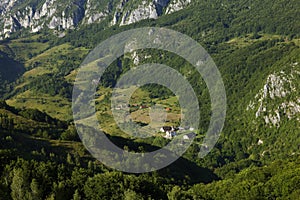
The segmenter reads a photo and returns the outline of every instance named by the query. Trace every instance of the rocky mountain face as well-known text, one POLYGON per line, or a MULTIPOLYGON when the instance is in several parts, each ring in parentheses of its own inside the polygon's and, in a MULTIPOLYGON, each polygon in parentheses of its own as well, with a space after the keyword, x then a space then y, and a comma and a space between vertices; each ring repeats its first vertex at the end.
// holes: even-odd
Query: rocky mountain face
POLYGON ((247 110, 254 110, 256 118, 264 121, 266 125, 279 127, 282 120, 286 119, 290 120, 295 119, 300 123, 300 97, 299 93, 300 89, 300 65, 297 61, 296 63, 292 63, 288 70, 283 70, 279 72, 275 72, 269 75, 266 80, 264 86, 256 96, 254 100, 248 105, 247 110))
POLYGON ((109 0, 63 0, 65 1, 57 0, 26 0, 0 0, 0 37, 1 39, 10 37, 11 34, 20 30, 27 30, 33 33, 37 32, 43 29, 50 29, 62 32, 65 30, 72 29, 84 24, 98 23, 104 21, 109 21, 108 25, 125 25, 137 22, 144 19, 155 19, 162 15, 169 14, 182 9, 190 4, 192 0, 109 0))

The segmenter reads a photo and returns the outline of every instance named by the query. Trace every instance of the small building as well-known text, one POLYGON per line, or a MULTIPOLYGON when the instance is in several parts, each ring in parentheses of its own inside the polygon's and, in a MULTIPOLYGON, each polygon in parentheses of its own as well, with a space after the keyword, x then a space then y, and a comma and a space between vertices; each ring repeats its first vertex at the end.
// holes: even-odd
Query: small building
POLYGON ((173 110, 169 107, 168 107, 164 110, 169 111, 173 110))
POLYGON ((185 130, 185 128, 183 127, 178 127, 178 130, 181 131, 185 130))
POLYGON ((92 84, 97 86, 99 83, 99 79, 93 79, 92 82, 92 84))
POLYGON ((174 131, 167 131, 165 136, 164 137, 168 139, 171 139, 176 136, 176 132, 174 131))
POLYGON ((164 126, 161 128, 160 129, 161 132, 165 132, 169 131, 169 132, 173 130, 174 132, 174 129, 170 126, 164 126))
POLYGON ((120 104, 116 106, 115 109, 116 110, 120 110, 125 109, 129 106, 126 104, 120 104))
POLYGON ((189 133, 183 136, 184 141, 185 140, 189 140, 192 139, 196 137, 196 134, 192 132, 193 133, 189 133))

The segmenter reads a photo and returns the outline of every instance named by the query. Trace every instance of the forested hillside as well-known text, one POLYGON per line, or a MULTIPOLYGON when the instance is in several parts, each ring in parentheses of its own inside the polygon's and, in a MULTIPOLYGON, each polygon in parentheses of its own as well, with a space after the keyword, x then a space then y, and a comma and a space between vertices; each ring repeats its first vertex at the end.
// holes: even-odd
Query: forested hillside
MULTIPOLYGON (((71 28, 50 28, 46 26, 33 33, 30 29, 20 25, 7 38, 0 41, 0 186, 0 199, 6 200, 37 199, 198 199, 298 199, 300 195, 300 136, 300 1, 271 0, 231 1, 178 1, 176 5, 182 5, 178 11, 169 9, 171 4, 175 8, 175 0, 161 7, 161 14, 154 18, 147 16, 128 24, 129 18, 124 19, 125 24, 121 24, 123 14, 128 12, 128 16, 140 9, 147 9, 148 4, 142 8, 138 2, 126 1, 116 10, 118 2, 112 1, 111 6, 97 4, 93 1, 77 1, 70 9, 70 16, 74 17, 89 5, 93 15, 82 15, 79 21, 73 24, 71 28), (159 63, 171 66, 185 76, 195 91, 198 99, 201 116, 196 138, 183 156, 170 166, 154 172, 142 174, 133 174, 118 172, 107 167, 95 159, 82 144, 75 128, 71 109, 73 84, 80 64, 88 54, 97 44, 113 35, 129 29, 151 26, 168 28, 186 34, 201 44, 212 57, 222 76, 227 96, 227 113, 224 128, 216 145, 206 157, 199 158, 198 153, 209 124, 211 109, 209 92, 205 83, 186 60, 169 52, 151 49, 141 50, 123 55, 111 64, 100 81, 95 98, 97 116, 108 138, 121 148, 133 152, 148 152, 156 150, 170 142, 160 133, 148 138, 137 138, 127 135, 115 123, 110 109, 112 89, 118 79, 129 70, 145 63, 159 63), (120 16, 115 24, 111 23, 118 11, 120 16), (95 18, 98 11, 104 13, 103 18, 95 18), (93 23, 87 23, 90 17, 94 18, 93 23)), ((130 113, 138 124, 145 126, 149 123, 148 107, 157 104, 164 104, 169 117, 167 121, 167 125, 179 125, 180 106, 173 93, 165 88, 154 84, 150 84, 142 87, 134 93, 130 103, 130 113)), ((0 14, 7 16, 19 9, 24 11, 27 5, 32 5, 37 11, 43 7, 44 2, 28 1, 18 1, 12 10, 4 12, 0 3, 0 14)), ((54 15, 58 17, 61 10, 57 10, 51 17, 45 17, 45 23, 49 23, 54 15)), ((40 19, 29 23, 42 23, 40 19)), ((152 4, 157 7, 159 0, 152 4)), ((64 7, 69 1, 61 3, 64 7)), ((22 11, 16 20, 20 20, 22 11)))

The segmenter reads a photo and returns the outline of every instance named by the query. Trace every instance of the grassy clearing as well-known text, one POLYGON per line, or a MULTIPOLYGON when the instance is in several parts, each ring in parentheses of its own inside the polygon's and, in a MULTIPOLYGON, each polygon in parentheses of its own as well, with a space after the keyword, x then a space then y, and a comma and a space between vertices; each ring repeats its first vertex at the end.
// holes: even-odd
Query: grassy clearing
POLYGON ((255 34, 249 34, 243 37, 240 37, 234 38, 228 41, 227 44, 230 44, 239 47, 244 47, 252 44, 258 41, 269 40, 275 39, 279 39, 283 37, 279 35, 263 34, 259 34, 259 37, 255 38, 254 35, 255 34))
POLYGON ((75 81, 78 70, 79 69, 74 69, 76 70, 71 71, 69 75, 65 76, 65 78, 68 82, 72 82, 75 81))
POLYGON ((298 46, 300 46, 300 39, 293 39, 292 42, 293 42, 298 46))
POLYGON ((51 147, 56 148, 62 148, 62 150, 69 152, 67 153, 78 154, 82 157, 82 156, 91 157, 90 154, 88 154, 86 149, 82 143, 80 142, 70 141, 52 140, 45 140, 50 142, 51 147))
MULTIPOLYGON (((73 58, 82 57, 86 54, 88 50, 84 48, 75 48, 68 44, 63 44, 44 51, 38 55, 30 59, 25 62, 25 66, 28 70, 22 75, 23 81, 14 87, 17 89, 21 89, 27 85, 30 84, 34 77, 35 78, 47 74, 53 75, 60 73, 61 67, 65 67, 63 63, 69 62, 66 60, 68 59, 73 62, 71 59, 73 58)), ((48 114, 53 117, 64 120, 72 120, 71 104, 68 99, 60 96, 51 96, 47 94, 40 93, 32 90, 30 90, 22 93, 18 93, 7 102, 11 105, 20 108, 25 107, 32 108, 36 108, 47 113, 48 114)), ((23 45, 22 40, 16 40, 11 43, 15 48, 19 45, 23 45)), ((68 81, 70 82, 74 81, 70 77, 74 74, 66 76, 68 81)), ((26 49, 30 49, 30 47, 26 46, 26 49)), ((46 47, 41 47, 42 50, 46 47)), ((25 55, 21 55, 22 58, 25 55)))
MULTIPOLYGON (((58 46, 57 46, 47 50, 40 54, 32 58, 26 62, 25 66, 28 67, 34 67, 39 66, 47 69, 48 70, 52 70, 58 71, 61 66, 63 67, 63 63, 70 57, 74 56, 75 57, 82 57, 87 54, 88 50, 88 49, 80 47, 81 48, 75 48, 73 47, 69 44, 63 44, 58 46)), ((72 59, 70 62, 73 61, 72 59)))
MULTIPOLYGON (((68 50, 72 48, 72 46, 68 44, 63 44, 58 46, 57 46, 47 50, 40 54, 30 59, 26 62, 26 66, 28 67, 33 65, 35 63, 43 63, 41 64, 45 67, 49 67, 53 68, 54 67, 51 62, 53 60, 59 55, 63 55, 68 53, 68 50)), ((58 60, 60 59, 56 60, 55 64, 58 64, 62 62, 62 60, 58 60)))
POLYGON ((54 72, 50 70, 50 69, 42 67, 38 67, 36 68, 35 68, 24 73, 23 76, 26 79, 30 79, 30 78, 39 76, 49 73, 54 72))
POLYGON ((59 96, 52 96, 31 91, 27 90, 29 91, 27 91, 16 96, 11 99, 7 100, 8 104, 17 108, 35 108, 40 110, 46 113, 52 117, 57 118, 61 120, 72 120, 71 102, 67 101, 66 99, 59 96))
MULTIPOLYGON (((151 99, 148 92, 144 90, 139 89, 135 90, 130 99, 129 103, 131 107, 130 109, 131 111, 130 117, 132 118, 134 122, 139 123, 151 125, 151 127, 158 132, 161 126, 168 125, 176 125, 180 122, 181 116, 181 109, 180 109, 177 97, 172 97, 163 100, 155 98, 156 99, 151 99), (150 114, 151 110, 151 106, 155 105, 158 104, 163 107, 164 111, 166 114, 166 122, 157 122, 151 121, 150 114)), ((130 136, 120 130, 114 120, 111 109, 111 100, 110 102, 111 89, 107 88, 100 88, 97 96, 96 103, 97 117, 100 124, 101 129, 107 133, 112 135, 116 135, 128 138, 130 136)), ((127 91, 123 89, 116 91, 122 93, 127 91)), ((120 98, 123 96, 121 95, 116 98, 120 98)), ((120 104, 115 106, 121 106, 120 104)), ((87 123, 89 120, 87 117, 87 123)), ((129 89, 134 89, 133 87, 129 89)))
POLYGON ((14 122, 18 124, 18 126, 28 127, 29 128, 40 127, 47 126, 47 124, 46 123, 38 122, 31 120, 25 118, 19 115, 17 115, 9 111, 4 109, 0 109, 0 113, 3 115, 6 115, 8 118, 13 119, 14 119, 14 122))
POLYGON ((266 34, 259 34, 259 35, 256 39, 254 35, 255 34, 249 34, 243 37, 234 38, 228 41, 227 44, 233 45, 237 47, 243 47, 248 46, 258 41, 272 40, 277 39, 283 39, 284 41, 284 43, 289 43, 293 42, 294 43, 298 46, 300 46, 300 39, 287 40, 287 39, 282 36, 278 35, 266 34))
POLYGON ((15 53, 17 61, 18 60, 26 61, 30 59, 34 56, 39 54, 46 50, 48 47, 49 49, 49 45, 48 43, 36 42, 25 43, 21 41, 12 41, 12 42, 8 44, 9 48, 15 53))

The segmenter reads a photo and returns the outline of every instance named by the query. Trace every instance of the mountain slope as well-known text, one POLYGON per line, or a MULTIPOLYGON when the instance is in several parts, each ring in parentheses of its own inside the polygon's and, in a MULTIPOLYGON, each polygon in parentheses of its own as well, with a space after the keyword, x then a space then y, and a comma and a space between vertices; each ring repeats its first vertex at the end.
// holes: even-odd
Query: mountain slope
MULTIPOLYGON (((46 112, 53 117, 71 120, 71 86, 80 62, 91 48, 97 43, 113 34, 129 28, 153 25, 164 26, 182 31, 199 41, 209 52, 213 57, 223 76, 228 96, 228 118, 224 133, 232 138, 226 142, 235 149, 235 153, 228 152, 231 161, 240 157, 245 158, 253 154, 246 149, 261 138, 251 134, 244 139, 239 130, 256 130, 259 125, 253 125, 252 121, 255 116, 250 112, 244 112, 249 103, 264 85, 267 77, 272 73, 279 72, 283 66, 289 66, 297 62, 298 56, 295 52, 292 64, 289 60, 294 48, 296 52, 299 46, 294 42, 298 41, 296 31, 299 27, 297 22, 299 9, 290 9, 290 4, 297 8, 298 1, 292 1, 285 7, 279 10, 280 14, 273 19, 279 24, 276 29, 272 29, 273 24, 268 21, 272 19, 265 17, 264 20, 258 22, 256 16, 265 16, 270 13, 274 13, 278 6, 282 5, 282 1, 275 2, 266 0, 265 4, 271 6, 266 8, 261 7, 252 11, 251 8, 258 7, 260 1, 252 1, 245 4, 235 4, 229 1, 221 3, 217 1, 207 2, 195 2, 194 6, 159 18, 155 21, 144 21, 127 26, 117 27, 111 27, 104 30, 101 24, 91 24, 82 29, 70 31, 64 38, 56 39, 47 35, 48 41, 40 38, 30 39, 30 43, 37 43, 37 45, 45 45, 46 48, 34 53, 29 57, 17 51, 18 48, 13 49, 25 64, 27 70, 13 92, 8 95, 8 103, 20 108, 24 106, 31 108, 37 108, 46 112), (294 20, 286 21, 290 15, 295 15, 294 20), (235 120, 244 122, 243 128, 235 120), (231 144, 233 140, 237 140, 241 143, 231 144), (258 29, 254 28, 256 23, 258 29), (242 22, 244 26, 239 26, 242 22), (285 26, 289 27, 283 30, 285 26)), ((202 118, 204 127, 208 124, 209 103, 207 93, 204 87, 197 91, 205 91, 199 97, 203 103, 202 113, 207 113, 202 118)), ((155 54, 150 60, 142 60, 143 55, 138 55, 141 63, 155 60, 159 60, 155 54)), ((23 43, 19 40, 18 45, 28 48, 27 41, 25 38, 23 43)), ((16 40, 10 40, 7 45, 14 46, 16 40)), ((194 78, 193 85, 201 85, 194 78)), ((175 65, 171 58, 170 66, 175 65)), ((128 1, 126 5, 134 5, 128 1)), ((188 69, 188 65, 182 67, 188 69)), ((93 6, 98 5, 91 2, 93 6)), ((218 151, 227 152, 220 149, 218 151)), ((120 134, 116 132, 112 134, 120 134)))
MULTIPOLYGON (((25 150, 27 156, 19 154, 27 159, 41 159, 37 155, 41 154, 43 158, 51 160, 50 166, 56 167, 43 171, 41 177, 37 166, 49 166, 42 162, 31 161, 30 175, 24 178, 24 191, 32 193, 30 186, 33 178, 38 180, 43 198, 71 199, 79 196, 89 199, 96 195, 101 199, 119 198, 140 199, 154 198, 150 191, 159 191, 163 199, 216 199, 229 198, 258 199, 295 198, 299 196, 299 146, 300 140, 299 103, 300 23, 300 8, 299 1, 269 0, 234 1, 228 0, 194 1, 185 7, 190 1, 179 1, 177 8, 186 7, 176 13, 175 1, 69 1, 37 1, 26 0, 22 1, 2 1, 1 13, 4 19, 14 16, 15 32, 0 43, 0 63, 20 64, 25 72, 16 67, 10 88, 3 89, 4 98, 11 107, 6 105, 0 110, 5 126, 0 142, 9 149, 12 142, 10 136, 11 119, 15 120, 15 127, 25 127, 22 131, 29 140, 22 140, 15 132, 11 137, 20 143, 31 142, 37 141, 40 149, 30 148, 25 150), (209 93, 203 81, 183 59, 170 53, 158 51, 152 49, 137 51, 119 58, 109 68, 95 97, 96 109, 100 122, 104 123, 107 135, 115 144, 124 149, 138 152, 151 151, 164 145, 169 141, 158 134, 146 139, 136 138, 126 135, 117 128, 111 116, 110 101, 110 92, 118 77, 140 64, 152 62, 166 64, 181 72, 195 89, 200 103, 201 115, 201 129, 197 130, 197 139, 177 163, 157 173, 138 176, 113 173, 97 162, 89 163, 79 161, 90 157, 79 143, 50 140, 46 138, 76 140, 76 131, 72 125, 71 98, 72 86, 78 67, 88 52, 105 39, 121 31, 144 26, 166 27, 186 34, 200 43, 212 56, 222 75, 227 95, 227 114, 225 126, 218 142, 210 153, 203 160, 198 157, 199 148, 208 124, 211 110, 210 106, 209 93), (49 149, 48 141, 68 152, 77 148, 82 150, 68 156, 64 153, 59 157, 65 165, 41 150, 42 146, 49 149), (44 14, 42 18, 30 20, 30 27, 18 26, 28 6, 34 8, 34 13, 44 14), (68 127, 61 128, 50 120, 58 117, 63 125, 68 121, 68 127), (40 33, 27 34, 37 26, 41 26, 40 33), (46 176, 47 184, 38 178, 46 176), (15 16, 19 8, 21 17, 15 16), (54 31, 61 37, 53 36, 54 31), (43 130, 47 130, 49 134, 43 134, 43 130), (205 182, 193 186, 195 182, 205 182), (45 119, 38 122, 37 118, 45 119), (168 9, 173 4, 173 10, 168 9), (36 136, 45 138, 39 140, 36 136), (145 182, 145 177, 151 181, 145 182)), ((140 125, 147 125, 148 121, 141 114, 147 115, 147 106, 158 102, 166 105, 167 113, 175 115, 178 110, 176 99, 165 90, 151 85, 134 94, 131 104, 136 104, 131 109, 140 125), (156 98, 160 91, 164 94, 163 99, 156 98)), ((24 173, 23 161, 15 161, 13 154, 1 149, 4 170, 12 171, 3 175, 0 184, 0 192, 9 197, 14 191, 20 168, 24 173)))

